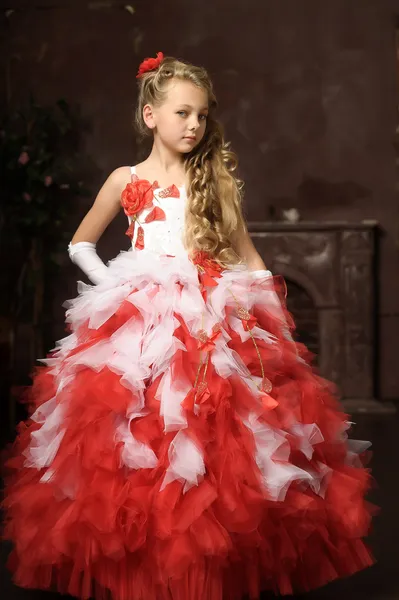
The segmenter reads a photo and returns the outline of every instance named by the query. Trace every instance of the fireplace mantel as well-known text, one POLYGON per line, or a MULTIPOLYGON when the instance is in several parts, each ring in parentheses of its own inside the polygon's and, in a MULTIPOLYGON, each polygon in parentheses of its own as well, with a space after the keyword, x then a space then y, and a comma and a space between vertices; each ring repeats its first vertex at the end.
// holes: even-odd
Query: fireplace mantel
POLYGON ((346 221, 299 221, 297 222, 281 221, 249 222, 248 227, 251 232, 257 232, 264 233, 276 231, 285 231, 289 232, 294 231, 298 232, 321 231, 336 231, 353 230, 357 231, 370 230, 376 230, 378 227, 378 221, 374 220, 364 220, 362 221, 353 223, 346 221))
POLYGON ((349 412, 390 412, 394 410, 392 404, 378 401, 375 374, 376 315, 375 308, 376 278, 376 266, 375 262, 377 221, 365 221, 356 223, 344 222, 300 222, 295 223, 285 222, 248 222, 248 229, 256 247, 266 264, 275 274, 279 274, 303 287, 313 299, 319 315, 319 365, 321 374, 338 385, 345 409, 349 412))

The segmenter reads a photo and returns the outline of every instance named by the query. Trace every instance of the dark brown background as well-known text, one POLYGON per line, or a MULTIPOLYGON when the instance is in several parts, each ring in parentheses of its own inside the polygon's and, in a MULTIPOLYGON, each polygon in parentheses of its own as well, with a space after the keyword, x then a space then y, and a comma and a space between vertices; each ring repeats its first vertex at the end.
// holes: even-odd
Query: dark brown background
MULTIPOLYGON (((271 205, 278 211, 295 206, 306 220, 378 220, 381 227, 380 254, 378 262, 379 294, 379 396, 383 399, 399 399, 398 353, 399 323, 399 224, 395 132, 398 122, 398 71, 395 42, 396 17, 399 13, 399 0, 206 0, 198 2, 184 0, 132 1, 133 15, 123 8, 124 2, 82 2, 46 1, 26 3, 9 0, 7 6, 17 11, 1 18, 2 45, 0 103, 18 104, 31 90, 43 104, 60 98, 79 103, 92 128, 82 139, 82 149, 90 155, 99 170, 91 183, 94 194, 112 168, 139 160, 130 123, 135 97, 135 75, 140 59, 159 50, 205 66, 213 77, 227 136, 240 156, 241 174, 246 181, 246 210, 250 221, 267 219, 271 205)), ((53 303, 55 337, 63 334, 62 300, 75 294, 76 270, 66 262, 53 303)), ((121 217, 111 226, 99 247, 104 258, 109 258, 128 243, 123 234, 126 225, 121 217)), ((70 218, 76 227, 89 203, 70 218)))

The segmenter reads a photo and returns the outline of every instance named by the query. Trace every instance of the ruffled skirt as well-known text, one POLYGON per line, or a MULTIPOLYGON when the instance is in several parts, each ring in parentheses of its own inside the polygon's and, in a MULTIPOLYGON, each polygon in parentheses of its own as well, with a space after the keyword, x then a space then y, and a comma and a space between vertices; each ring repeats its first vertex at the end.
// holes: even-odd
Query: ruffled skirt
POLYGON ((285 307, 281 280, 270 276, 254 282, 245 269, 224 270, 220 276, 201 280, 196 266, 186 257, 158 256, 147 251, 121 253, 109 266, 109 279, 95 287, 81 284, 78 297, 69 303, 66 317, 70 331, 35 374, 30 400, 32 408, 30 419, 21 424, 8 466, 5 503, 7 537, 14 543, 9 565, 19 586, 58 590, 76 597, 121 600, 239 600, 245 593, 255 599, 263 588, 282 594, 308 590, 372 564, 372 559, 362 539, 368 532, 371 511, 364 499, 371 477, 360 461, 367 444, 348 440, 348 421, 335 400, 332 385, 318 376, 309 364, 305 349, 291 339, 293 325, 285 307))

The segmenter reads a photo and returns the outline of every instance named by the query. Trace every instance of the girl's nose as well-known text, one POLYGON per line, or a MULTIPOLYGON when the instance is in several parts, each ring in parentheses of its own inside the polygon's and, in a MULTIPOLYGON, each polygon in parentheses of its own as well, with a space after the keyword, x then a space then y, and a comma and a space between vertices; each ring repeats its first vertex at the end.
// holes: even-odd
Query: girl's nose
POLYGON ((193 118, 193 119, 190 123, 190 130, 193 131, 194 131, 199 128, 200 124, 198 118, 193 118))

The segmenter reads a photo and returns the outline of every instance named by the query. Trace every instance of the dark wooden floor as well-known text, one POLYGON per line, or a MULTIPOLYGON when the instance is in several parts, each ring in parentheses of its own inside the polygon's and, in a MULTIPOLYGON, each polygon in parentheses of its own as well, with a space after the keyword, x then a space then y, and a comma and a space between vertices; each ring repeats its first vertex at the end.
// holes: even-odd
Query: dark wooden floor
MULTIPOLYGON (((399 600, 399 517, 397 508, 399 496, 399 415, 381 416, 368 416, 356 417, 357 423, 352 431, 352 437, 373 441, 373 455, 372 466, 377 485, 369 499, 381 507, 380 515, 375 518, 373 531, 369 541, 373 549, 377 562, 375 566, 350 578, 333 583, 319 590, 295 598, 303 600, 399 600)), ((4 544, 1 554, 1 582, 0 597, 4 600, 59 600, 61 596, 53 594, 20 589, 13 585, 5 566, 8 549, 4 544)), ((262 600, 270 597, 266 595, 262 600)))

